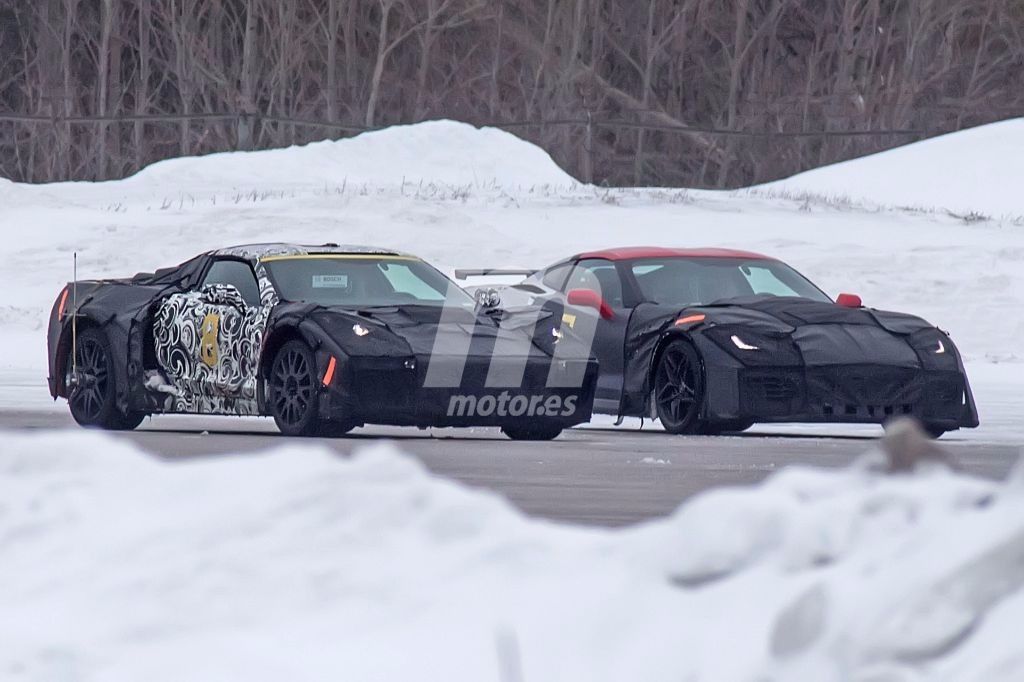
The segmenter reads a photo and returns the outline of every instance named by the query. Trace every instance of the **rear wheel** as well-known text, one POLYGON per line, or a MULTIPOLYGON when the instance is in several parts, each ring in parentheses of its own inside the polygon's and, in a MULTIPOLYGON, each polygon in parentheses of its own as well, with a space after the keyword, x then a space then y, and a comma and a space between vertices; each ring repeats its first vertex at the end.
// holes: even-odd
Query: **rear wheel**
POLYGON ((113 366, 113 356, 107 336, 97 328, 88 328, 77 336, 74 363, 69 353, 68 364, 69 376, 72 380, 69 384, 69 408, 76 422, 85 427, 112 430, 130 430, 136 428, 145 418, 145 413, 135 412, 122 413, 116 406, 116 381, 113 366))
POLYGON ((742 420, 741 419, 709 423, 705 424, 700 432, 706 435, 720 435, 726 433, 739 433, 745 431, 753 426, 754 422, 749 420, 742 420))
POLYGON ((283 345, 273 359, 268 384, 268 406, 277 426, 283 434, 291 436, 320 436, 323 426, 319 416, 319 395, 314 354, 307 344, 299 340, 292 340, 283 345))
POLYGON ((664 348, 655 371, 653 400, 656 413, 665 431, 675 434, 700 434, 704 426, 698 417, 704 393, 703 376, 700 363, 700 358, 695 348, 687 340, 679 339, 671 342, 664 348))
POLYGON ((511 440, 522 441, 549 441, 558 437, 564 429, 560 426, 531 426, 513 427, 502 427, 501 431, 511 440))

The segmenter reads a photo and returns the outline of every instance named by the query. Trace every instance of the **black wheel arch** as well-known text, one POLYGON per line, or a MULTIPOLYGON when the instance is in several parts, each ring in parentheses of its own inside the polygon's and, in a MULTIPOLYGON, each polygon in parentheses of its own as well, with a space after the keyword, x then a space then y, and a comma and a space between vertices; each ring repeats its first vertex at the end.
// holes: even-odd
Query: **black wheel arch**
POLYGON ((644 414, 652 414, 653 408, 651 397, 654 385, 655 375, 665 349, 670 344, 676 341, 684 341, 692 347, 700 361, 699 369, 703 380, 704 389, 698 414, 702 418, 706 416, 708 387, 706 379, 707 373, 704 355, 690 333, 682 330, 670 329, 665 331, 659 339, 653 353, 646 373, 644 399, 644 414))
POLYGON ((274 359, 280 349, 291 340, 303 341, 312 350, 318 375, 322 377, 326 369, 327 356, 334 356, 342 360, 346 354, 319 325, 308 318, 309 317, 294 319, 290 318, 273 321, 267 326, 262 346, 257 378, 257 403, 261 412, 266 413, 266 378, 269 374, 274 359))
MULTIPOLYGON (((79 335, 89 329, 98 329, 106 335, 109 343, 110 341, 109 334, 101 323, 93 317, 80 313, 76 323, 73 327, 70 315, 64 322, 57 344, 54 359, 54 367, 55 397, 69 398, 69 393, 66 381, 66 377, 69 370, 68 364, 75 335, 79 335)), ((126 365, 122 368, 119 362, 114 362, 116 387, 120 388, 125 385, 127 369, 126 365)))

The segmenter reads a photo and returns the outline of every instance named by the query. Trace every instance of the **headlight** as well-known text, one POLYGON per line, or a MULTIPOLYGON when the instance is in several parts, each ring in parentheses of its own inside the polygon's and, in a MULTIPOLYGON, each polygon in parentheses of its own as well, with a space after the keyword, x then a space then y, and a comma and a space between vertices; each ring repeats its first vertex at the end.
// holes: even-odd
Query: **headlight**
POLYGON ((761 349, 758 346, 749 344, 745 342, 737 335, 731 335, 731 341, 738 349, 746 351, 756 351, 761 349))
POLYGON ((946 370, 953 370, 957 368, 958 358, 958 352, 952 340, 943 332, 936 328, 925 328, 917 331, 907 337, 907 341, 916 353, 925 369, 946 370))
POLYGON ((803 362, 800 353, 789 335, 783 332, 765 329, 758 329, 737 325, 723 325, 704 329, 700 333, 713 341, 720 348, 745 366, 799 366, 803 362))

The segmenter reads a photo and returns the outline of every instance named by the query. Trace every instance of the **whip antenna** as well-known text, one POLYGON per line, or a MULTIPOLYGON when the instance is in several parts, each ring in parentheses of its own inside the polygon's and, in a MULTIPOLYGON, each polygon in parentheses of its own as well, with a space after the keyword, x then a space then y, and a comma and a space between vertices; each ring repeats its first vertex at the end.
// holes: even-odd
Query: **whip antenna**
POLYGON ((77 305, 77 252, 73 252, 73 271, 72 294, 72 383, 76 385, 78 381, 77 366, 77 314, 78 310, 77 305))

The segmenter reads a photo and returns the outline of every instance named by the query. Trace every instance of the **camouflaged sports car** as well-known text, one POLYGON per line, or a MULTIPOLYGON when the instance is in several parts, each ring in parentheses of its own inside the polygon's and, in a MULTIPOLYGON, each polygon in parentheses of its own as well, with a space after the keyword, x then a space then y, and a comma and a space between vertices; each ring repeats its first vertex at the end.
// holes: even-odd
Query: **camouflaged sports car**
POLYGON ((71 282, 55 301, 48 331, 50 394, 68 399, 72 415, 81 425, 115 429, 133 429, 150 414, 271 415, 282 432, 291 435, 338 435, 365 423, 421 426, 498 426, 512 439, 553 439, 566 427, 590 420, 597 366, 590 357, 563 357, 559 352, 563 311, 557 303, 515 310, 484 309, 439 271, 417 258, 389 251, 355 247, 267 244, 228 248, 200 255, 176 267, 127 279, 71 282))
POLYGON ((980 423, 960 354, 947 334, 916 316, 865 308, 857 296, 843 294, 835 301, 786 263, 755 253, 722 249, 684 249, 629 247, 578 254, 541 270, 456 270, 456 278, 528 275, 520 284, 495 288, 482 285, 467 288, 483 302, 528 305, 557 301, 566 304, 566 321, 578 337, 587 339, 600 367, 594 411, 619 416, 656 416, 671 433, 714 433, 743 430, 758 422, 882 423, 897 416, 915 416, 933 436, 980 423))

